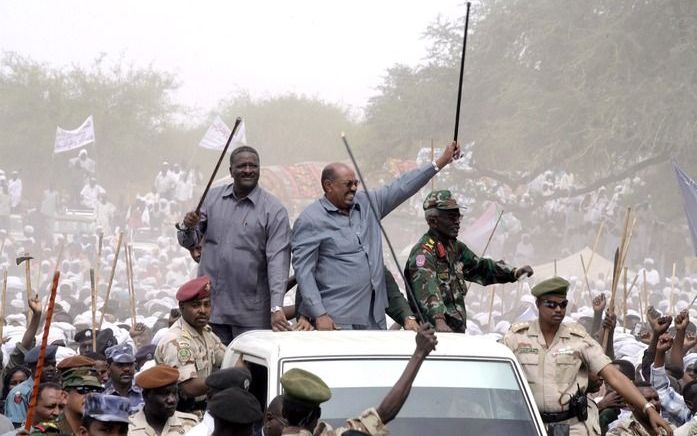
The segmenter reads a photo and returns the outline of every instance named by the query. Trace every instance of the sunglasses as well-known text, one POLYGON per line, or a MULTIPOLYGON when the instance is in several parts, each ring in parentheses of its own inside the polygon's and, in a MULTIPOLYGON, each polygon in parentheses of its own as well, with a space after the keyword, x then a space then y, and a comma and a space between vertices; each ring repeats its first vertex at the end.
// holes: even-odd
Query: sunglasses
POLYGON ((549 300, 543 300, 542 303, 544 306, 550 309, 555 309, 558 307, 562 309, 566 309, 568 304, 568 300, 564 300, 560 302, 553 301, 549 300))
POLYGON ((89 386, 79 386, 81 387, 76 387, 75 390, 78 394, 82 395, 86 395, 92 393, 100 393, 104 391, 104 389, 99 387, 89 386))
POLYGON ((347 187, 345 188, 350 189, 355 186, 357 189, 360 185, 360 181, 355 179, 353 180, 344 181, 336 180, 335 182, 341 185, 347 187))

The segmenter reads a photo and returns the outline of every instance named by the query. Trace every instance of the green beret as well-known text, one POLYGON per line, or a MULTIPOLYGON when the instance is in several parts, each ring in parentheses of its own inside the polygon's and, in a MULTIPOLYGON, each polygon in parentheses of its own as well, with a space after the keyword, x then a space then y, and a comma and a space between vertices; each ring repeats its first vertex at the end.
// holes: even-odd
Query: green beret
POLYGON ((454 210, 460 208, 452 194, 449 190, 439 190, 430 192, 423 203, 423 209, 426 210, 430 209, 435 208, 439 210, 454 210))
POLYGON ((90 387, 101 388, 103 387, 101 383, 96 369, 92 367, 77 367, 65 371, 62 375, 62 385, 64 389, 82 387, 90 387))
POLYGON ((284 373, 281 379, 281 383, 284 389, 284 395, 298 401, 310 404, 316 406, 331 399, 331 391, 324 381, 316 375, 304 370, 297 368, 293 368, 284 373))
POLYGON ((557 295, 566 296, 568 291, 569 285, 568 281, 560 277, 552 277, 554 278, 547 279, 538 283, 533 287, 531 291, 532 295, 539 298, 544 295, 552 294, 557 295))

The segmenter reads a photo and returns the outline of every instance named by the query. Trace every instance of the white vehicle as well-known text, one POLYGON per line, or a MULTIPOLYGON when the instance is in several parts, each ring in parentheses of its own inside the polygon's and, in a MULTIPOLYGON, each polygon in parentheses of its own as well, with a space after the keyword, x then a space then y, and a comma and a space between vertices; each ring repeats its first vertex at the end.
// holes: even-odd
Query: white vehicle
MULTIPOLYGON (((546 435, 545 430, 530 390, 523 376, 521 368, 508 348, 489 339, 452 333, 437 333, 438 345, 423 364, 414 382, 409 398, 395 420, 387 424, 391 434, 405 436, 442 435, 511 436, 546 435)), ((377 407, 400 376, 415 348, 415 333, 407 331, 372 331, 294 332, 251 331, 238 336, 228 347, 222 367, 234 366, 241 358, 252 371, 253 379, 251 391, 265 404, 282 392, 279 377, 290 368, 302 368, 318 375, 331 387, 332 399, 322 405, 321 419, 336 427, 369 407, 377 407)))

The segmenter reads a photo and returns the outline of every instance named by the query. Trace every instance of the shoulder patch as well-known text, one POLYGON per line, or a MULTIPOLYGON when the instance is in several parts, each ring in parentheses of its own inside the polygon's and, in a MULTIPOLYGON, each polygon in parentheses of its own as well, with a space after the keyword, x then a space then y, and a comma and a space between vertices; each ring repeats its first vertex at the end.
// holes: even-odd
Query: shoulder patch
POLYGON ((582 325, 575 322, 571 322, 563 324, 569 329, 570 333, 576 336, 583 337, 587 336, 588 334, 584 327, 582 325))
POLYGON ((192 353, 190 348, 180 348, 177 354, 178 358, 181 363, 186 363, 191 359, 192 353))
POLYGON ((520 331, 527 330, 530 326, 530 322, 519 322, 511 325, 510 330, 515 333, 522 332, 520 331))
POLYGON ((424 266, 426 262, 426 258, 425 255, 421 254, 418 254, 415 259, 415 263, 417 267, 422 267, 424 266))

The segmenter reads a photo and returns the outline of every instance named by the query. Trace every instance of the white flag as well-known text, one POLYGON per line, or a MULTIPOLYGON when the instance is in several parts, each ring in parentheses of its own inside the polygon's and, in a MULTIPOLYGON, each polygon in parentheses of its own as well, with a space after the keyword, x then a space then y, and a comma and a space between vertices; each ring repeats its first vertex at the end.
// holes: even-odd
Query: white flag
POLYGON ((83 123, 81 126, 74 130, 65 130, 57 126, 54 148, 54 153, 60 153, 78 148, 95 141, 93 118, 91 114, 83 123))
MULTIPOLYGON (((222 120, 218 115, 206 132, 199 144, 200 147, 213 150, 223 150, 231 132, 231 130, 222 120)), ((231 142, 231 146, 247 145, 246 133, 246 129, 244 121, 242 121, 231 142)))

